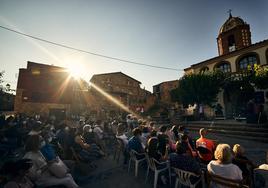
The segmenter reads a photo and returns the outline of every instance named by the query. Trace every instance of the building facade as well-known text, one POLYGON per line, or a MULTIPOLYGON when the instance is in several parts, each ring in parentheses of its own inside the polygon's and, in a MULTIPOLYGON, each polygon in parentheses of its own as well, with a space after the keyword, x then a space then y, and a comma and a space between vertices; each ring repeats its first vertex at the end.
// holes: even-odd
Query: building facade
POLYGON ((179 84, 179 80, 171 80, 173 81, 169 81, 163 82, 159 84, 153 86, 153 94, 156 95, 157 99, 165 103, 170 104, 172 103, 171 96, 170 94, 171 90, 175 89, 177 88, 179 84))
POLYGON ((45 115, 54 114, 65 114, 66 112, 70 112, 74 94, 75 82, 71 77, 67 69, 60 67, 55 66, 36 63, 32 62, 27 62, 27 68, 23 68, 19 69, 19 73, 17 87, 16 91, 15 104, 14 110, 18 113, 24 113, 30 115, 37 113, 45 115))
POLYGON ((140 87, 141 82, 121 72, 112 72, 114 73, 97 74, 93 75, 90 81, 92 85, 90 92, 92 96, 96 98, 97 103, 95 103, 96 107, 95 107, 97 111, 103 110, 108 111, 113 111, 115 112, 119 110, 118 106, 115 101, 112 101, 113 99, 105 97, 102 91, 107 94, 126 107, 133 111, 142 113, 148 109, 154 102, 154 98, 152 94, 148 91, 140 87))
MULTIPOLYGON (((251 43, 251 37, 250 26, 242 19, 238 17, 233 17, 230 13, 229 17, 220 29, 217 41, 219 56, 214 57, 196 64, 194 64, 184 70, 186 75, 191 73, 195 74, 207 71, 220 70, 231 75, 237 74, 238 75, 249 68, 247 67, 256 64, 263 66, 267 66, 268 62, 268 40, 261 41, 254 44, 251 43)), ((222 106, 223 110, 223 115, 227 117, 232 117, 236 113, 243 113, 236 108, 241 108, 241 111, 245 111, 246 105, 248 101, 249 97, 245 97, 246 95, 241 86, 240 91, 236 91, 236 95, 225 90, 221 91, 218 96, 218 103, 222 106)), ((263 98, 263 103, 267 112, 267 108, 268 96, 267 91, 258 91, 252 86, 254 92, 261 94, 263 98)))

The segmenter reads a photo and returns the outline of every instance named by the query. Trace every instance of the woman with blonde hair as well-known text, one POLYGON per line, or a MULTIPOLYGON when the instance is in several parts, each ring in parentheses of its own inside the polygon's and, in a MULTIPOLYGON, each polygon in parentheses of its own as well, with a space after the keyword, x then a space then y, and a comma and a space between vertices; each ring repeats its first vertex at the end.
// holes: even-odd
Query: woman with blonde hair
POLYGON ((230 179, 237 180, 242 180, 243 178, 242 176, 242 172, 237 165, 232 164, 232 152, 230 146, 227 144, 219 144, 216 149, 214 153, 214 156, 216 160, 212 160, 208 165, 207 167, 208 171, 209 172, 216 175, 230 179))
POLYGON ((242 171, 243 179, 245 179, 247 183, 250 183, 251 177, 250 177, 253 172, 253 170, 256 166, 254 165, 252 161, 251 161, 245 156, 245 152, 244 148, 240 145, 239 144, 235 144, 233 147, 233 151, 234 155, 233 161, 232 159, 233 164, 237 165, 240 169, 242 171))

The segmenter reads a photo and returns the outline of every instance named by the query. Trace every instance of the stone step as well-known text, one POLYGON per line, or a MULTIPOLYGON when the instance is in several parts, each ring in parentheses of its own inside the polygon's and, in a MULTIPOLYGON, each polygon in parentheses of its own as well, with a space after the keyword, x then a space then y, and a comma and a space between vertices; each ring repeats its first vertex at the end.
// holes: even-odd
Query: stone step
POLYGON ((242 131, 253 132, 257 132, 268 133, 268 127, 254 127, 242 125, 227 126, 221 125, 214 125, 216 124, 211 125, 207 124, 201 125, 203 124, 184 124, 185 127, 191 127, 200 128, 208 128, 216 130, 220 130, 237 131, 242 131))
MULTIPOLYGON (((268 135, 267 133, 257 132, 238 131, 220 130, 219 130, 208 128, 208 130, 212 133, 214 133, 224 135, 228 137, 232 137, 239 138, 247 140, 252 140, 262 142, 268 143, 268 135)), ((200 128, 196 127, 187 127, 187 129, 191 132, 198 132, 200 128)))
POLYGON ((187 122, 181 122, 184 124, 201 125, 209 125, 222 126, 231 127, 235 126, 238 127, 236 126, 251 127, 264 128, 268 128, 268 124, 247 124, 246 122, 228 121, 189 121, 187 122))

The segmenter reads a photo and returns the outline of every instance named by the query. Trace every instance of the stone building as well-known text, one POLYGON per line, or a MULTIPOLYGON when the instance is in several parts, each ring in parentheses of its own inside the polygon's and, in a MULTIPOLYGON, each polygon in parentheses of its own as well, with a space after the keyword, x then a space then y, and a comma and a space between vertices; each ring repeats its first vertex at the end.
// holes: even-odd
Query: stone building
MULTIPOLYGON (((229 17, 222 26, 219 31, 217 39, 218 51, 219 55, 210 59, 194 64, 184 70, 186 74, 194 73, 194 74, 206 71, 212 71, 216 69, 220 70, 231 75, 237 74, 237 75, 247 69, 249 65, 251 66, 257 64, 263 66, 267 66, 268 62, 268 40, 264 40, 253 44, 251 42, 251 38, 250 25, 248 24, 242 19, 238 17, 233 17, 230 12, 229 17)), ((262 98, 260 101, 267 107, 268 97, 267 91, 258 91, 252 86, 254 92, 253 96, 247 96, 247 93, 244 92, 242 87, 235 93, 231 93, 225 90, 221 91, 218 96, 218 102, 222 107, 224 116, 228 117, 232 117, 234 115, 244 114, 247 102, 250 97, 255 97, 258 92, 258 96, 262 98)))
POLYGON ((153 86, 153 94, 157 96, 157 99, 165 103, 170 104, 172 103, 170 92, 172 90, 178 87, 179 83, 179 80, 173 80, 171 81, 166 81, 159 84, 153 86))
POLYGON ((147 110, 154 102, 154 98, 152 94, 148 91, 140 87, 141 82, 121 72, 112 72, 114 73, 97 74, 93 75, 90 81, 92 83, 91 92, 90 90, 91 95, 95 96, 97 103, 94 104, 96 111, 100 111, 100 110, 112 112, 117 112, 121 110, 113 101, 112 103, 110 98, 104 97, 99 90, 93 87, 96 86, 103 91, 114 98, 126 107, 135 112, 139 112, 141 113, 147 110))
POLYGON ((170 92, 174 89, 178 87, 179 83, 179 80, 172 80, 170 81, 166 81, 153 86, 153 93, 156 97, 156 102, 155 104, 159 106, 159 110, 158 108, 156 115, 161 117, 162 115, 165 119, 166 117, 170 118, 174 118, 172 117, 179 112, 181 108, 180 107, 177 102, 173 102, 171 98, 170 92))
POLYGON ((60 116, 65 116, 65 112, 70 112, 74 94, 75 81, 70 75, 66 68, 59 67, 55 66, 36 63, 28 61, 27 68, 23 68, 19 69, 19 73, 15 101, 15 106, 14 108, 15 112, 28 114, 31 115, 38 113, 44 115, 54 114, 60 116))

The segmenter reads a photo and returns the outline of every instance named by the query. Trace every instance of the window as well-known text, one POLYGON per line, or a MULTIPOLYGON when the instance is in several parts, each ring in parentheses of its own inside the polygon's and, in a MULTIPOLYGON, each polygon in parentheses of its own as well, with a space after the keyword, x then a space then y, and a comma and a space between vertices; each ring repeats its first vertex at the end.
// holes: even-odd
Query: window
POLYGON ((40 102, 42 98, 41 95, 41 93, 39 92, 33 92, 32 94, 32 98, 31 98, 33 102, 40 102))
POLYGON ((208 67, 203 67, 200 69, 200 73, 204 73, 210 70, 209 69, 208 67))
POLYGON ((235 50, 235 40, 234 35, 230 35, 228 38, 228 44, 229 52, 231 52, 235 50))
POLYGON ((239 69, 241 70, 245 70, 249 67, 247 66, 251 66, 258 63, 256 55, 250 55, 245 57, 244 57, 241 59, 240 60, 238 63, 239 69))
POLYGON ((220 70, 225 73, 231 72, 231 66, 229 62, 222 62, 218 64, 214 67, 219 70, 220 70))

